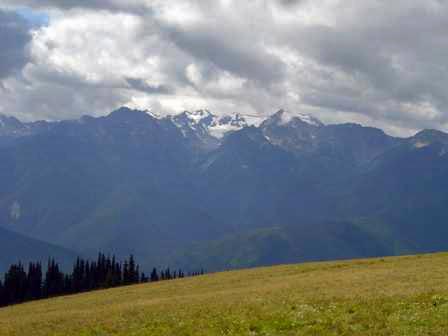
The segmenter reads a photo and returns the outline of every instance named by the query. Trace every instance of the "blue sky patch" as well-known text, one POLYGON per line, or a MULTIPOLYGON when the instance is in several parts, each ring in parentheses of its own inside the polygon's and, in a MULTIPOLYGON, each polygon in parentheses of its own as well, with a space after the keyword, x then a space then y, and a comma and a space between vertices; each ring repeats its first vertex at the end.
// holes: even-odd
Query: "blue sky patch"
POLYGON ((27 7, 21 7, 23 8, 15 9, 16 13, 22 17, 27 21, 34 27, 39 26, 47 26, 49 23, 49 17, 47 13, 35 11, 27 7))

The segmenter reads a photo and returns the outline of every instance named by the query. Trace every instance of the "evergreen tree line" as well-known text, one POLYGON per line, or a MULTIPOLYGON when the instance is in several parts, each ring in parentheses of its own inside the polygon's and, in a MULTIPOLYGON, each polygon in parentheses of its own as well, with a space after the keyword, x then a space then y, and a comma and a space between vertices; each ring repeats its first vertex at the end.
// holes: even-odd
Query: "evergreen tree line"
POLYGON ((181 269, 173 271, 168 268, 160 270, 154 268, 148 277, 143 273, 132 255, 122 263, 117 261, 115 256, 110 257, 100 253, 96 261, 90 261, 79 257, 74 264, 71 273, 64 273, 54 259, 49 259, 45 274, 40 262, 30 262, 27 271, 22 263, 11 265, 0 282, 0 307, 24 302, 58 296, 127 285, 173 279, 204 274, 204 270, 185 274, 181 269))

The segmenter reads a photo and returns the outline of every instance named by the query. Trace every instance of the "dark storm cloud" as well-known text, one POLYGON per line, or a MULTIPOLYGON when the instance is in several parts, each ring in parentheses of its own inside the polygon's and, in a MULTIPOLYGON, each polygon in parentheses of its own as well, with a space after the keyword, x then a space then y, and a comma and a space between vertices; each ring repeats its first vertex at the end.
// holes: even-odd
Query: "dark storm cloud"
POLYGON ((26 21, 18 15, 16 13, 0 10, 0 78, 3 78, 12 74, 23 67, 26 63, 28 59, 28 54, 26 48, 27 45, 31 39, 31 36, 29 32, 29 27, 26 21))

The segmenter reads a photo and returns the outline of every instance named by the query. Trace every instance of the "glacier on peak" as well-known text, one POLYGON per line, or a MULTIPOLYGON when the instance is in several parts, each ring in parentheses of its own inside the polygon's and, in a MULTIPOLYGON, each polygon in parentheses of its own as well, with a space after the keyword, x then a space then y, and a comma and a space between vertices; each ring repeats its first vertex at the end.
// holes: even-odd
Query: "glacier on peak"
MULTIPOLYGON (((185 135, 185 128, 192 130, 200 131, 218 139, 222 137, 229 132, 238 130, 251 125, 260 124, 259 120, 252 119, 238 113, 218 116, 206 109, 192 111, 185 111, 179 114, 170 117, 173 121, 182 131, 185 135)), ((286 125, 297 127, 301 122, 315 127, 320 127, 325 125, 315 117, 305 114, 296 112, 292 112, 281 109, 270 116, 262 122, 266 124, 283 126, 286 125)))
POLYGON ((270 117, 274 119, 274 121, 281 125, 285 125, 298 120, 304 123, 314 126, 319 127, 324 126, 324 125, 321 121, 314 117, 307 114, 305 114, 298 112, 292 112, 282 109, 270 117))
MULTIPOLYGON (((316 127, 324 126, 324 124, 314 117, 309 115, 297 112, 292 112, 282 109, 271 115, 266 118, 259 116, 243 115, 239 113, 235 113, 222 115, 213 114, 209 109, 185 110, 181 113, 162 116, 152 110, 142 111, 157 119, 169 119, 179 128, 184 136, 191 134, 195 134, 204 137, 210 136, 217 139, 224 137, 227 133, 241 129, 252 125, 257 126, 262 124, 297 127, 304 123, 316 127)), ((128 108, 122 108, 121 110, 128 108)))
POLYGON ((216 138, 222 138, 227 133, 231 131, 235 131, 247 126, 248 124, 244 117, 239 114, 218 116, 205 109, 206 110, 186 111, 170 117, 173 122, 186 134, 185 128, 192 130, 199 130, 208 134, 216 138))

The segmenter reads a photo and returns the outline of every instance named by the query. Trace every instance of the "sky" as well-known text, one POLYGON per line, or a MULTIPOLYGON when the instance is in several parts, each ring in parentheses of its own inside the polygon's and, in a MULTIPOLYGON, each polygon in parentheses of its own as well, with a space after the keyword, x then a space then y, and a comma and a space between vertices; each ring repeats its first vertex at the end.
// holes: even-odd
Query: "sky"
POLYGON ((265 117, 282 108, 312 115, 326 123, 354 122, 382 128, 390 134, 406 136, 425 128, 448 129, 448 2, 441 0, 320 0, 246 0, 177 0, 0 0, 0 113, 14 116, 26 121, 42 119, 51 120, 71 119, 86 115, 103 115, 122 105, 151 110, 161 115, 206 108, 217 114, 238 113, 247 115, 265 117))

